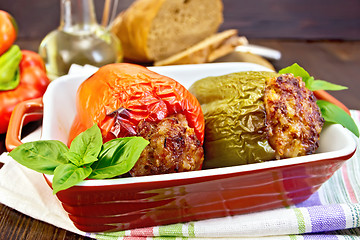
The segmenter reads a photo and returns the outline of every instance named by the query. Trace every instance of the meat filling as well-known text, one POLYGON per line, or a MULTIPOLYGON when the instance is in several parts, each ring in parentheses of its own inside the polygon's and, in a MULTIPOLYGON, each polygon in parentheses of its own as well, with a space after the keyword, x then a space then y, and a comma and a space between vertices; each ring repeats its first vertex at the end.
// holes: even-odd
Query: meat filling
POLYGON ((138 123, 137 130, 137 135, 141 136, 150 142, 150 143, 143 151, 139 159, 130 172, 131 176, 139 176, 189 171, 198 170, 201 168, 204 157, 203 149, 201 143, 197 138, 193 128, 189 127, 184 115, 180 114, 176 114, 162 120, 158 123, 148 122, 143 120, 138 123))
POLYGON ((269 79, 266 86, 264 99, 266 111, 266 122, 268 134, 268 139, 271 147, 275 150, 277 159, 305 155, 314 153, 317 148, 320 134, 324 121, 322 117, 313 92, 307 89, 304 82, 299 77, 295 77, 291 74, 285 74, 269 79))

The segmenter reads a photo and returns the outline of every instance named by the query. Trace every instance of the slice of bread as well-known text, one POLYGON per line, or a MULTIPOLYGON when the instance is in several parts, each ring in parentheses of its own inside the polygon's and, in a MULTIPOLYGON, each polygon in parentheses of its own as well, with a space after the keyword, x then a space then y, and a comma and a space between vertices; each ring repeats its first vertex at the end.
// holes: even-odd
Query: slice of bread
POLYGON ((149 62, 161 60, 173 55, 190 47, 210 36, 216 32, 223 21, 223 5, 221 0, 136 0, 129 8, 117 16, 111 27, 112 31, 118 36, 123 46, 124 54, 125 59, 141 62, 149 62))
POLYGON ((238 37, 238 33, 236 29, 231 29, 213 35, 200 42, 189 48, 168 58, 159 61, 155 61, 154 64, 156 66, 171 65, 184 64, 195 64, 211 62, 232 52, 233 52, 236 47, 242 44, 246 44, 247 42, 246 38, 242 37, 238 37))
POLYGON ((214 62, 247 62, 254 63, 265 66, 266 67, 275 71, 275 69, 274 67, 269 61, 262 57, 258 55, 253 54, 248 52, 240 52, 235 50, 235 51, 232 52, 226 55, 215 60, 214 62))

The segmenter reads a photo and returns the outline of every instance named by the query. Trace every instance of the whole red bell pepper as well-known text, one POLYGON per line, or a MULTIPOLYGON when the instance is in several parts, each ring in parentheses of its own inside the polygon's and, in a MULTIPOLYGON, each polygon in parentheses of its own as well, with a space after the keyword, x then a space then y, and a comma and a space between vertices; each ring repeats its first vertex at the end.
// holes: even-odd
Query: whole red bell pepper
POLYGON ((1 55, 9 49, 12 45, 16 39, 17 35, 17 25, 13 17, 8 13, 2 10, 0 10, 0 55, 1 55))
MULTIPOLYGON (((15 106, 19 103, 26 100, 40 97, 44 94, 47 87, 50 82, 49 78, 47 77, 44 63, 41 57, 37 53, 30 51, 26 50, 22 50, 21 53, 22 57, 21 58, 20 63, 18 63, 19 79, 19 83, 15 88, 8 90, 0 90, 0 133, 6 133, 11 114, 15 106)), ((0 65, 0 76, 4 72, 9 72, 7 67, 2 69, 0 65)), ((2 86, 0 83, 0 87, 2 86)))

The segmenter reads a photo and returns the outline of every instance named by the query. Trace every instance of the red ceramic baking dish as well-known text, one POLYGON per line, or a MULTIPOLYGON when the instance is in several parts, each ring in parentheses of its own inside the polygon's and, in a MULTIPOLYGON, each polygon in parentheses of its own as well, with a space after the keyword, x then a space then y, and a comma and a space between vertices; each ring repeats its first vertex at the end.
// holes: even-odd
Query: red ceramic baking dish
MULTIPOLYGON (((57 196, 63 207, 77 228, 87 232, 96 232, 122 230, 198 220, 266 210, 297 204, 307 199, 348 159, 353 155, 356 149, 356 143, 349 131, 338 125, 325 126, 321 134, 320 146, 316 154, 301 157, 239 166, 180 173, 166 174, 153 176, 135 177, 100 180, 86 180, 79 184, 66 190, 58 192, 57 196)), ((12 124, 9 131, 8 149, 22 143, 17 138, 21 124, 13 124, 19 121, 28 113, 36 113, 43 110, 42 139, 54 139, 67 142, 69 130, 75 114, 75 101, 76 91, 81 82, 94 72, 92 68, 87 72, 64 76, 51 83, 43 98, 30 101, 14 113, 12 124)), ((253 70, 260 71, 268 69, 258 65, 247 63, 218 63, 214 64, 186 65, 161 67, 151 67, 150 69, 161 74, 171 77, 188 87, 195 81, 204 77, 227 74, 227 73, 253 70)), ((45 180, 51 186, 52 176, 45 176, 45 180)))

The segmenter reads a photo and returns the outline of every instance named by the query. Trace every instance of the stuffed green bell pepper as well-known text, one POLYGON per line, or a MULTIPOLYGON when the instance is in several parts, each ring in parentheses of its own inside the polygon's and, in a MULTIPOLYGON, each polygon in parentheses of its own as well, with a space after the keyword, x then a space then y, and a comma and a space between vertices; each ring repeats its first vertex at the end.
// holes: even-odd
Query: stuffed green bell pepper
POLYGON ((316 104, 316 99, 312 91, 308 90, 300 77, 295 77, 291 74, 280 74, 272 72, 259 72, 252 71, 228 74, 223 76, 205 78, 194 83, 189 90, 200 102, 205 120, 205 134, 204 147, 205 153, 204 168, 222 167, 254 163, 277 159, 299 156, 313 153, 317 149, 320 134, 324 121, 319 108, 316 104))

